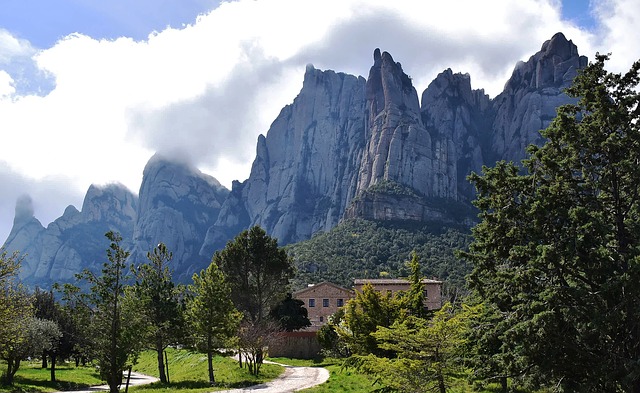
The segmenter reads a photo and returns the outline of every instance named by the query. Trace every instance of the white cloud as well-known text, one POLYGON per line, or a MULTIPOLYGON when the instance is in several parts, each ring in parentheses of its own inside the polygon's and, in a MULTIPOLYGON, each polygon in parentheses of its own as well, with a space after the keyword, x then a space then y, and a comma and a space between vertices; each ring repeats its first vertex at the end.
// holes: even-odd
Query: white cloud
POLYGON ((601 26, 596 42, 596 49, 602 54, 611 53, 611 58, 607 66, 611 71, 618 72, 624 72, 628 71, 633 62, 640 59, 640 40, 638 40, 638 34, 640 31, 640 2, 633 0, 596 0, 594 10, 595 8, 596 17, 600 20, 601 26))
POLYGON ((9 63, 14 57, 25 57, 33 55, 35 51, 27 40, 21 39, 16 37, 6 30, 0 27, 0 65, 9 63))
POLYGON ((6 71, 0 70, 0 99, 7 98, 12 95, 15 91, 13 84, 14 82, 10 75, 6 71))
POLYGON ((544 41, 560 30, 575 43, 582 54, 592 57, 597 47, 621 56, 615 64, 630 64, 629 58, 637 58, 640 44, 630 32, 637 30, 640 4, 634 0, 601 0, 596 8, 603 28, 592 33, 560 19, 560 3, 556 0, 454 0, 447 2, 360 0, 243 0, 223 4, 184 28, 151 33, 146 41, 137 41, 125 37, 114 40, 98 40, 79 34, 68 36, 50 48, 37 52, 30 44, 0 29, 0 128, 3 138, 0 153, 8 169, 34 182, 64 175, 66 188, 83 193, 91 183, 120 182, 137 192, 145 163, 156 149, 183 155, 230 187, 231 179, 245 180, 254 155, 256 135, 266 132, 282 107, 291 102, 301 87, 305 64, 311 63, 320 68, 367 76, 376 46, 391 53, 413 79, 419 94, 437 74, 446 68, 471 74, 473 88, 484 88, 492 95, 499 93, 518 60, 525 60, 539 49, 544 41), (55 87, 47 94, 33 95, 16 88, 13 69, 2 70, 3 58, 34 58, 39 71, 55 79, 55 87))

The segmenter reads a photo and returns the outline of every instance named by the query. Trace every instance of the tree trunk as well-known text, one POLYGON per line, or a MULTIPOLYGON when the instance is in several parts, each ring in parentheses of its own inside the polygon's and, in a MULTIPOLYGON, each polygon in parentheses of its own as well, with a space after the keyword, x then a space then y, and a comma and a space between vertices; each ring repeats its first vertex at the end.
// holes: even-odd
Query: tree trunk
POLYGON ((207 356, 208 366, 209 382, 211 386, 215 386, 215 380, 213 367, 212 360, 212 349, 213 351, 212 344, 212 337, 209 335, 207 338, 207 356))
POLYGON ((631 393, 640 393, 640 378, 633 380, 633 385, 631 388, 631 393))
POLYGON ((167 378, 165 372, 164 360, 163 353, 163 344, 161 339, 156 339, 156 343, 157 359, 158 364, 159 378, 162 383, 167 383, 167 378))
POLYGON ((52 352, 50 357, 51 363, 50 376, 51 382, 56 382, 55 372, 56 370, 56 354, 52 352))
POLYGON ((119 393, 119 386, 121 385, 122 381, 122 373, 117 373, 109 372, 106 378, 110 393, 119 393))
POLYGON ((263 363, 264 357, 264 353, 262 349, 263 348, 261 348, 257 350, 255 360, 255 370, 254 375, 258 376, 257 375, 259 374, 260 368, 263 363))
POLYGON ((3 382, 7 385, 12 385, 13 383, 13 375, 15 374, 14 367, 14 363, 12 359, 7 359, 7 371, 5 375, 4 374, 3 382))
POLYGON ((47 360, 47 353, 48 352, 44 351, 42 353, 42 362, 41 367, 42 369, 46 369, 48 367, 47 360))
POLYGON ((438 388, 440 393, 446 393, 446 386, 444 380, 444 378, 442 374, 439 374, 437 378, 438 382, 438 388))
POLYGON ((504 393, 508 393, 508 381, 507 377, 502 377, 500 378, 501 388, 501 392, 504 393))

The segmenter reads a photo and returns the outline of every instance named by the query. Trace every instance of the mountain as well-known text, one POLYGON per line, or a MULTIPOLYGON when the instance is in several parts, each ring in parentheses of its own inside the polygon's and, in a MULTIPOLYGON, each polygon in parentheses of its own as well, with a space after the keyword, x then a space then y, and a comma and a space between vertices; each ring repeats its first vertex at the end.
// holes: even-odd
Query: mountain
MULTIPOLYGON (((423 91, 420 101, 410 78, 391 54, 375 49, 368 79, 307 66, 301 91, 291 104, 284 107, 264 136, 259 136, 250 176, 244 182, 234 181, 230 191, 221 186, 216 180, 187 165, 159 156, 152 157, 145 169, 138 199, 120 190, 118 200, 113 190, 111 210, 94 214, 69 207, 63 216, 44 229, 26 206, 17 206, 14 227, 5 245, 8 249, 28 252, 21 277, 32 284, 67 278, 81 267, 92 266, 104 257, 87 250, 104 250, 107 245, 102 236, 106 228, 118 229, 129 244, 135 262, 139 263, 158 242, 164 242, 174 254, 174 268, 182 281, 209 262, 212 254, 240 231, 258 224, 282 244, 300 242, 319 232, 327 232, 345 218, 439 226, 445 225, 470 227, 476 217, 470 202, 474 199, 474 189, 466 179, 469 173, 502 159, 518 161, 523 158, 527 144, 542 142, 539 130, 546 127, 554 116, 556 107, 573 101, 562 92, 588 60, 559 32, 527 61, 517 64, 502 93, 492 99, 481 90, 472 90, 469 75, 445 70, 423 91), (82 233, 72 230, 80 225, 93 226, 82 233)), ((91 187, 84 202, 94 200, 97 188, 91 187)))
POLYGON ((44 228, 33 215, 33 209, 29 198, 23 198, 18 202, 13 227, 4 246, 8 252, 18 251, 25 257, 18 277, 25 283, 45 287, 55 282, 68 282, 73 280, 75 274, 86 268, 95 272, 99 270, 106 259, 105 251, 109 245, 104 235, 109 231, 117 231, 123 236, 123 246, 130 248, 136 214, 137 198, 123 186, 115 184, 103 187, 89 186, 80 212, 73 206, 68 206, 62 216, 44 228))
POLYGON ((139 201, 133 233, 133 256, 136 263, 147 262, 146 254, 162 241, 173 254, 175 275, 185 281, 196 271, 194 267, 202 267, 210 262, 212 253, 200 253, 208 230, 215 223, 223 203, 230 192, 215 179, 186 164, 171 161, 159 155, 155 155, 150 159, 145 168, 139 194, 139 201))
POLYGON ((217 225, 223 229, 229 223, 237 223, 235 230, 259 224, 282 243, 289 243, 307 239, 315 232, 327 230, 336 225, 356 192, 360 160, 366 140, 365 99, 365 78, 327 71, 319 71, 308 65, 305 75, 302 89, 291 105, 285 106, 272 124, 266 136, 259 136, 256 156, 248 179, 235 187, 222 209, 217 225))

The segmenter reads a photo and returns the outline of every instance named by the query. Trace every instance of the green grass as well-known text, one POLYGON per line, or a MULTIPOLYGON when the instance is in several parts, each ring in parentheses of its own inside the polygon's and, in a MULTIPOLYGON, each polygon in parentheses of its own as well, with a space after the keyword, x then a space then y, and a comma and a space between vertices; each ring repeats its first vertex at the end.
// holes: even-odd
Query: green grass
MULTIPOLYGON (((292 366, 321 367, 327 368, 330 373, 330 377, 328 381, 321 385, 300 391, 306 393, 331 393, 335 392, 358 393, 369 393, 382 387, 381 385, 374 383, 374 377, 362 374, 351 368, 343 368, 341 359, 330 358, 307 360, 284 358, 269 358, 268 360, 292 366)), ((475 390, 467 381, 467 375, 463 373, 448 387, 447 392, 452 393, 499 393, 501 389, 500 385, 496 383, 489 384, 482 388, 475 390)), ((521 393, 549 393, 549 390, 538 390, 534 392, 516 389, 514 392, 521 393)))
MULTIPOLYGON (((260 375, 256 377, 250 374, 246 368, 240 369, 237 362, 227 357, 217 356, 213 359, 215 376, 217 383, 215 387, 211 387, 208 382, 207 360, 205 354, 184 350, 168 349, 169 374, 170 384, 163 384, 159 383, 129 388, 130 391, 142 393, 152 393, 181 392, 196 393, 245 387, 266 382, 278 377, 285 369, 279 365, 263 364, 260 371, 260 375)), ((141 373, 158 377, 156 353, 149 351, 141 354, 137 365, 132 369, 141 373)))
MULTIPOLYGON (((217 386, 211 387, 208 382, 208 376, 206 355, 185 350, 168 349, 170 384, 157 383, 129 388, 131 392, 146 393, 181 393, 196 393, 245 387, 266 382, 278 377, 284 370, 282 366, 267 364, 262 365, 259 377, 251 375, 246 368, 240 369, 237 362, 227 357, 220 356, 214 357, 214 367, 217 386)), ((13 386, 0 386, 0 393, 44 393, 58 391, 85 389, 90 386, 104 384, 94 367, 75 367, 71 365, 61 365, 56 368, 56 375, 58 382, 53 383, 49 381, 50 375, 50 369, 40 369, 40 362, 23 362, 15 377, 13 386)), ((148 351, 141 354, 138 361, 133 370, 141 373, 158 377, 157 364, 155 352, 148 351)), ((6 368, 6 364, 0 362, 0 373, 6 368)))
MULTIPOLYGON (((57 382, 50 382, 50 369, 41 369, 41 362, 22 362, 15 377, 13 386, 4 386, 0 385, 0 393, 12 392, 51 392, 65 390, 77 390, 104 383, 100 379, 99 375, 94 367, 76 367, 70 364, 57 365, 56 370, 56 376, 57 382)), ((6 371, 6 363, 0 362, 0 373, 6 371)))

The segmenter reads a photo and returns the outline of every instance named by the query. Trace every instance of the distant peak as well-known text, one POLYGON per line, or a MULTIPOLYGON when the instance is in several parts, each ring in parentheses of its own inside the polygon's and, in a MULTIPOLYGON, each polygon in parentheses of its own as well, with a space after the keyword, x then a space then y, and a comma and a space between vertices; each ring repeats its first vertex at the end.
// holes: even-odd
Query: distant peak
POLYGON ((24 194, 26 195, 19 196, 16 202, 15 211, 15 215, 14 222, 23 222, 28 220, 34 217, 34 211, 32 198, 28 195, 24 194))
POLYGON ((374 63, 381 61, 381 50, 378 48, 377 47, 374 51, 373 58, 374 56, 374 63))
POLYGON ((567 39, 563 33, 559 32, 554 34, 551 39, 544 42, 541 49, 541 52, 547 54, 553 54, 561 56, 563 58, 568 58, 577 55, 578 53, 576 45, 574 45, 572 41, 567 39))

